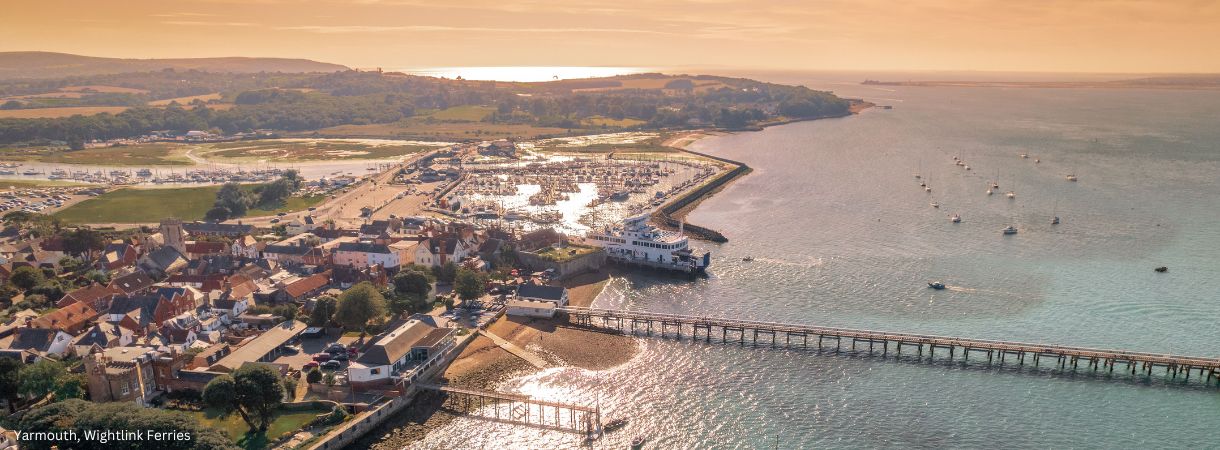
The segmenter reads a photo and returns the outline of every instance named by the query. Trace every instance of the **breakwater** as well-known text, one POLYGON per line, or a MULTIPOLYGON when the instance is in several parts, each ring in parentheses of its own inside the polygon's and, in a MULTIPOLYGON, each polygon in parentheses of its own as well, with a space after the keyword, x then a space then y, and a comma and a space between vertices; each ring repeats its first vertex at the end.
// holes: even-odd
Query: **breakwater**
MULTIPOLYGON (((679 148, 680 151, 732 165, 732 169, 722 173, 712 180, 662 206, 652 214, 653 221, 665 228, 677 229, 687 213, 695 207, 698 203, 714 194, 734 180, 749 173, 751 169, 743 163, 712 155, 679 148)), ((727 237, 715 230, 701 226, 687 223, 683 225, 684 232, 694 238, 721 243, 728 241, 727 237)))

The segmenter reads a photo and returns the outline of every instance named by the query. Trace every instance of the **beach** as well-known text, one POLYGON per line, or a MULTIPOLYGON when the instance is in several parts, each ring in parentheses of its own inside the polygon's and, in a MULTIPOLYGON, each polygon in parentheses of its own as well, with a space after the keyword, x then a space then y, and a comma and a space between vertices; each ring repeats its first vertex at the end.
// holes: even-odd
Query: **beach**
MULTIPOLYGON (((591 370, 604 370, 626 363, 639 352, 638 345, 632 337, 584 329, 570 325, 563 318, 549 319, 534 319, 504 316, 490 325, 487 331, 539 356, 552 367, 568 366, 591 370)), ((451 385, 477 389, 494 390, 509 379, 530 374, 539 370, 524 360, 501 348, 487 337, 479 336, 469 344, 444 373, 442 381, 451 385)), ((453 420, 457 415, 444 407, 444 396, 433 392, 424 392, 417 397, 413 405, 352 445, 352 448, 367 448, 377 450, 397 450, 408 446, 453 420)), ((576 306, 590 306, 612 276, 607 270, 575 276, 561 284, 569 289, 569 304, 576 306)))

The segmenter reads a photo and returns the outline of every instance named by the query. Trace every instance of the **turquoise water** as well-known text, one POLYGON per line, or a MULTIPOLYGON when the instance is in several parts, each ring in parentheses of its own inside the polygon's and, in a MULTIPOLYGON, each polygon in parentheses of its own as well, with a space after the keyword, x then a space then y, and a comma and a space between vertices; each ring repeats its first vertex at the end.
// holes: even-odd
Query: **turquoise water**
MULTIPOLYGON (((701 140, 693 148, 749 163, 756 171, 698 207, 688 221, 721 230, 731 241, 710 247, 715 256, 711 277, 693 282, 636 274, 613 280, 596 306, 1025 341, 1216 356, 1220 294, 1220 92, 1195 91, 938 88, 872 88, 846 83, 860 78, 784 74, 776 81, 799 82, 895 106, 847 118, 800 123, 701 140), (998 176, 1001 191, 1016 190, 1016 200, 986 195, 987 181, 998 176), (920 172, 934 189, 930 195, 920 188, 912 173, 920 172), (931 292, 927 280, 943 280, 951 289, 931 292), (1020 228, 1016 236, 1002 236, 999 230, 1010 223, 1020 228), (958 154, 973 168, 968 172, 952 163, 958 154), (946 219, 953 211, 963 216, 960 225, 946 219), (1065 181, 1066 173, 1077 173, 1080 182, 1065 181), (1163 264, 1171 269, 1163 275, 1151 270, 1163 264), (1064 223, 1049 224, 1056 213, 1064 223)), ((764 448, 985 447, 1019 448, 1212 447, 1220 424, 1220 390, 1166 380, 988 367, 984 365, 777 350, 641 339, 641 354, 626 365, 600 373, 559 368, 514 381, 504 388, 538 396, 599 404, 612 416, 632 417, 632 423, 594 446, 621 449, 635 434, 649 435, 651 448, 764 448)), ((538 448, 579 446, 579 439, 560 433, 462 420, 418 446, 538 448)))

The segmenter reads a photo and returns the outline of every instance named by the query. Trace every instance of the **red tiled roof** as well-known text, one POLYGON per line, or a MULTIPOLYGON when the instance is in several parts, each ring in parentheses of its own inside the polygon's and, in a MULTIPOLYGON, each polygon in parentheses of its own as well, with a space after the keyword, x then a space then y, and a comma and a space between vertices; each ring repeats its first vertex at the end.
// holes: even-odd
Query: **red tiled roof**
POLYGON ((318 273, 296 281, 284 287, 284 292, 293 298, 297 298, 309 292, 314 291, 328 284, 329 284, 330 274, 329 272, 318 273))
POLYGON ((85 324, 97 317, 97 313, 93 308, 86 304, 81 302, 76 302, 35 319, 31 325, 32 327, 65 330, 77 327, 85 324))

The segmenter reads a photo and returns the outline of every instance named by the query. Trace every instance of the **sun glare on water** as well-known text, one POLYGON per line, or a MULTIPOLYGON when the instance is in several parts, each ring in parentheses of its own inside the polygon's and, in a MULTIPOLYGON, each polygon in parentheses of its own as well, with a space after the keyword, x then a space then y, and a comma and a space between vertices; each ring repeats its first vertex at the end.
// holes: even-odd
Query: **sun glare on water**
POLYGON ((646 68, 630 67, 596 67, 574 66, 489 66, 485 67, 445 67, 406 69, 400 71, 416 75, 452 78, 460 77, 470 80, 489 80, 519 82, 527 82, 550 81, 560 79, 573 79, 602 77, 645 72, 646 68))

